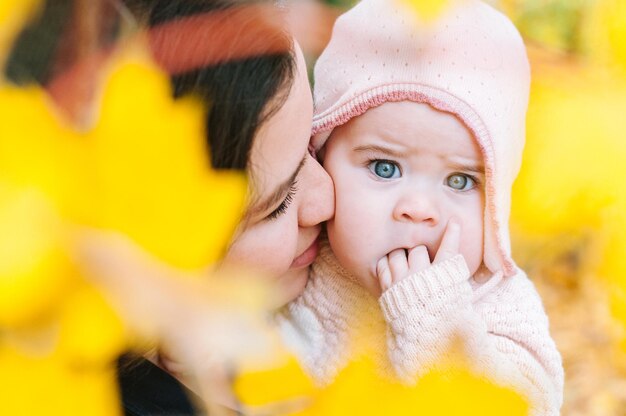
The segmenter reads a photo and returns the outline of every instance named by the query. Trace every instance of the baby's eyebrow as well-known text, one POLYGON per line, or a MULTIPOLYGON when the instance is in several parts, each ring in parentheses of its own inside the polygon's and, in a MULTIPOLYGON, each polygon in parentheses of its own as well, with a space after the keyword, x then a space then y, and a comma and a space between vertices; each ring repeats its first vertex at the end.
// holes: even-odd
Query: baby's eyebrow
POLYGON ((468 163, 458 162, 450 162, 450 167, 455 170, 483 175, 484 175, 485 171, 484 166, 481 164, 468 163))
POLYGON ((353 149, 355 152, 382 153, 390 156, 394 158, 401 158, 405 155, 402 153, 389 148, 378 145, 361 145, 363 146, 358 146, 353 149))

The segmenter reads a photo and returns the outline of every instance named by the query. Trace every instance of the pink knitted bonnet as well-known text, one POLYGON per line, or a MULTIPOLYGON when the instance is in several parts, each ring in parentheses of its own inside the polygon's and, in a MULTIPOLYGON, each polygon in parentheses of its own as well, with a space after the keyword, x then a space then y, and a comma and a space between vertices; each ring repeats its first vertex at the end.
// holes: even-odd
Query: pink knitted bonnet
POLYGON ((437 109, 455 114, 475 136, 484 157, 486 179, 485 190, 486 194, 484 263, 493 273, 502 271, 505 276, 515 273, 515 265, 511 257, 508 225, 512 184, 519 171, 525 136, 525 119, 529 93, 530 70, 524 44, 517 30, 508 18, 488 5, 474 0, 451 1, 451 6, 435 21, 421 24, 414 11, 393 0, 364 0, 336 20, 330 42, 315 66, 315 114, 313 122, 313 146, 318 150, 322 147, 334 128, 367 111, 388 101, 413 101, 428 104, 437 109))

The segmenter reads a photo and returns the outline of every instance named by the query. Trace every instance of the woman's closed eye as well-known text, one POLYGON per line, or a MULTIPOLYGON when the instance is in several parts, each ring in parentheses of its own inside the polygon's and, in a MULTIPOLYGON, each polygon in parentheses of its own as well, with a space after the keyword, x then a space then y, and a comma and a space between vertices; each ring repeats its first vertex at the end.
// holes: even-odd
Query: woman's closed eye
POLYGON ((377 160, 379 159, 369 161, 367 166, 370 171, 376 176, 383 179, 393 179, 401 177, 401 172, 400 168, 397 163, 387 160, 377 160))
POLYGON ((457 191, 468 191, 477 187, 478 181, 474 176, 462 173, 454 173, 446 178, 446 185, 453 189, 457 191))
POLYGON ((287 211, 294 198, 297 191, 297 180, 290 187, 285 197, 279 206, 266 217, 267 220, 273 220, 277 218, 283 214, 287 211))

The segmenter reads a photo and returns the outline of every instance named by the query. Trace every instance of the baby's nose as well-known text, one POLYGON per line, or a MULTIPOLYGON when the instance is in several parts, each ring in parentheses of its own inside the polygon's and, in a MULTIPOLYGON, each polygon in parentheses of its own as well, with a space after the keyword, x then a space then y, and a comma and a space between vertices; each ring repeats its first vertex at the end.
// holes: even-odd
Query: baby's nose
POLYGON ((394 220, 402 222, 421 223, 426 223, 427 225, 434 226, 438 224, 440 220, 440 214, 437 205, 433 199, 422 193, 415 192, 411 192, 400 198, 395 205, 393 213, 394 220))

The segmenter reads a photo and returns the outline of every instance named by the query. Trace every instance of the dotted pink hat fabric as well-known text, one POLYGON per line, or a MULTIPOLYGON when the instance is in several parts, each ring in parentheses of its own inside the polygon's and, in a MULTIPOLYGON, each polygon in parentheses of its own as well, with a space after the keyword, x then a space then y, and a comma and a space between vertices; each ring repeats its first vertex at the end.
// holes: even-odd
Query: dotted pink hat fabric
POLYGON ((522 37, 508 18, 487 4, 472 0, 457 0, 435 21, 423 24, 411 9, 393 0, 364 0, 337 19, 329 44, 318 60, 314 71, 315 85, 314 89, 315 109, 312 144, 320 150, 334 128, 365 112, 388 101, 411 101, 426 103, 439 110, 455 114, 474 135, 484 156, 486 179, 485 190, 486 196, 484 264, 493 272, 501 271, 505 276, 514 274, 516 268, 511 256, 508 225, 512 184, 519 171, 525 136, 525 120, 529 94, 530 68, 522 37))

